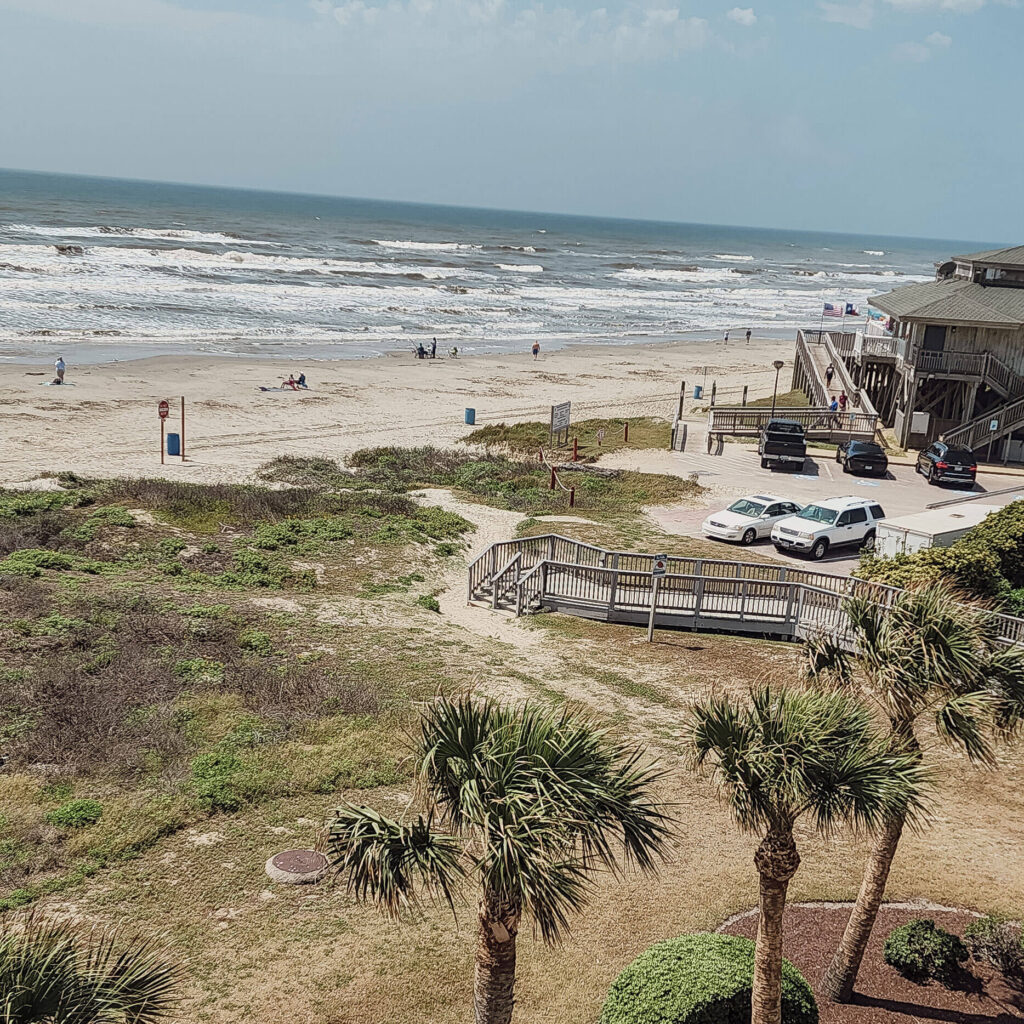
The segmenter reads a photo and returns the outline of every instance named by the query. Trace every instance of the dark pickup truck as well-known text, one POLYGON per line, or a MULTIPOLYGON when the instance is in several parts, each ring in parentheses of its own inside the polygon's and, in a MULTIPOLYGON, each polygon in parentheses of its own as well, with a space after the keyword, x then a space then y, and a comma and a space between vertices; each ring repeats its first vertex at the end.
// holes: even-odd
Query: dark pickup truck
POLYGON ((806 457, 806 446, 804 426, 795 420, 771 419, 762 430, 759 438, 758 449, 762 468, 767 468, 773 464, 793 466, 799 470, 803 468, 806 457))

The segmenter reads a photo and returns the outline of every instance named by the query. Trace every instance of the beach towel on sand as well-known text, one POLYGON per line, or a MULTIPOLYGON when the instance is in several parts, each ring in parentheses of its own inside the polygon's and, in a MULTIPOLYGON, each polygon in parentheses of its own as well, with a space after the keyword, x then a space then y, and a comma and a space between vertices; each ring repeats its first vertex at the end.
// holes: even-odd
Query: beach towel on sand
POLYGON ((50 380, 51 381, 46 381, 38 382, 40 386, 51 386, 72 387, 76 385, 72 382, 58 382, 50 380))
MULTIPOLYGON (((261 392, 293 392, 298 390, 290 387, 272 387, 258 386, 256 389, 261 392)), ((300 390, 312 390, 307 387, 300 390)))

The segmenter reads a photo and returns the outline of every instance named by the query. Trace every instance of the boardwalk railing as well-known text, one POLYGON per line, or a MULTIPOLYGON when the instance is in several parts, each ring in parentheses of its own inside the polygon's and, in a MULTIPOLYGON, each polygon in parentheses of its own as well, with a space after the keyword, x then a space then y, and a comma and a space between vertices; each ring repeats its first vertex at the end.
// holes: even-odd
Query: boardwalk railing
MULTIPOLYGON (((660 578, 654 612, 656 626, 764 635, 780 639, 800 639, 823 631, 849 644, 854 636, 845 608, 849 597, 865 596, 887 609, 902 591, 896 588, 793 566, 669 557, 665 575, 660 578)), ((470 601, 486 598, 493 608, 505 603, 519 616, 542 608, 611 622, 646 623, 651 612, 653 555, 606 550, 554 535, 497 543, 470 565, 470 601), (498 564, 493 583, 479 568, 498 564), (548 552, 575 556, 571 559, 548 557, 548 552), (519 546, 510 558, 504 553, 519 546), (492 559, 495 547, 502 553, 492 559)), ((990 613, 1000 639, 1007 644, 1024 644, 1024 619, 990 613)))
MULTIPOLYGON (((819 407, 809 408, 776 407, 775 416, 803 424, 807 438, 819 440, 843 440, 851 436, 860 439, 872 439, 880 423, 877 413, 860 411, 832 412, 828 407, 819 407)), ((771 408, 726 406, 709 409, 707 430, 709 435, 747 436, 756 437, 771 419, 771 408)))

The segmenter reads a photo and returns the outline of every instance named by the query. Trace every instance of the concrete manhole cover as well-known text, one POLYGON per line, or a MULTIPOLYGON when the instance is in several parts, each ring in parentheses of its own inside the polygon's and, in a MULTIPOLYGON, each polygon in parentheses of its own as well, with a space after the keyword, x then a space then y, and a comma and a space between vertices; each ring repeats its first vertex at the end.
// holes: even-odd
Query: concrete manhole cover
POLYGON ((313 884, 319 882, 327 872, 328 866, 327 858, 321 853, 306 849, 294 849, 281 852, 271 857, 265 864, 266 874, 275 881, 287 884, 313 884))

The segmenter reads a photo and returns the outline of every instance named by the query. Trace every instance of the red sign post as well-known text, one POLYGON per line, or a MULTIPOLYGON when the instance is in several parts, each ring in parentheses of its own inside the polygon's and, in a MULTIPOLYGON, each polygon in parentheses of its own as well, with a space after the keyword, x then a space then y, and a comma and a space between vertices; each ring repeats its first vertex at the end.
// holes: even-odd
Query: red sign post
POLYGON ((161 465, 165 464, 165 428, 166 420, 169 414, 169 403, 165 400, 161 400, 158 405, 158 414, 160 421, 161 432, 160 445, 160 449, 161 465))

